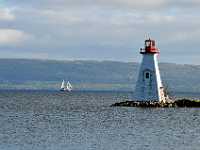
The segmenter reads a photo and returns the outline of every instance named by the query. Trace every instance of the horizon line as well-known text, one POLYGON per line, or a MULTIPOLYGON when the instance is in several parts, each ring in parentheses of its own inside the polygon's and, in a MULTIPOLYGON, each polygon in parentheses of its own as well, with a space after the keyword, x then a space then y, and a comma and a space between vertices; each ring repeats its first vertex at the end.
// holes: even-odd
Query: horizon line
MULTIPOLYGON (((42 61, 50 61, 65 62, 77 62, 75 61, 79 62, 77 61, 85 62, 83 61, 88 62, 114 62, 118 63, 116 62, 121 63, 139 63, 141 62, 131 61, 125 61, 119 60, 121 61, 109 59, 102 60, 94 59, 53 59, 43 58, 45 59, 41 58, 22 58, 24 57, 20 58, 12 58, 6 57, 8 58, 0 58, 0 60, 33 60, 37 61, 35 60, 42 61)), ((200 66, 200 64, 196 64, 184 63, 166 62, 159 62, 159 64, 169 64, 184 65, 189 65, 200 66)))

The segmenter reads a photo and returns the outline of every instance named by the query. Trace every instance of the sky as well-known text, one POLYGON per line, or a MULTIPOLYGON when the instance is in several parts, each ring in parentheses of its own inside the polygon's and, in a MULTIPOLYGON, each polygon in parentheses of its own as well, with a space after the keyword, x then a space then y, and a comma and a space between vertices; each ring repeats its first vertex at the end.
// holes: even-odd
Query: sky
POLYGON ((185 64, 200 64, 200 47, 198 46, 200 42, 200 0, 0 0, 0 58, 20 58, 43 59, 70 60, 106 60, 132 62, 138 62, 142 60, 138 50, 143 47, 145 38, 149 37, 156 40, 157 46, 160 50, 159 60, 162 62, 185 64))

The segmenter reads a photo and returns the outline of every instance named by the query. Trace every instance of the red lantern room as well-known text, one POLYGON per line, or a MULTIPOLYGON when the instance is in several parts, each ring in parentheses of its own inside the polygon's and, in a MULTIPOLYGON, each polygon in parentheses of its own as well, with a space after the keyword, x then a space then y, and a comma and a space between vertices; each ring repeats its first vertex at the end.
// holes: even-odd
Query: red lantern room
POLYGON ((142 54, 152 54, 159 53, 159 51, 157 47, 156 49, 155 40, 151 40, 150 38, 147 40, 145 40, 145 47, 143 50, 141 47, 140 52, 142 54))

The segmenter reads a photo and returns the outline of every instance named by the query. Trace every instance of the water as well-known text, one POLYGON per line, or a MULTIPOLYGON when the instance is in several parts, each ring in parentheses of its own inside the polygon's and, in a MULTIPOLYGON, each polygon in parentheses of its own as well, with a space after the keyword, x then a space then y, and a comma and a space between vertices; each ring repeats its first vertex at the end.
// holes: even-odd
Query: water
MULTIPOLYGON (((200 144, 200 108, 136 108, 108 107, 113 103, 128 99, 131 93, 125 92, 81 92, 65 93, 45 91, 0 91, 0 150, 162 150, 199 150, 200 144)), ((196 97, 200 97, 200 94, 195 94, 196 97)))

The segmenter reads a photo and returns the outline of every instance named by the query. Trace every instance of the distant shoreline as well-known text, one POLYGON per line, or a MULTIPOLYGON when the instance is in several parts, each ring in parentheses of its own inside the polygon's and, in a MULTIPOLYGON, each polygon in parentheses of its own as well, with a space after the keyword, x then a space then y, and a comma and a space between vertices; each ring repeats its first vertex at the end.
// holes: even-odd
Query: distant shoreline
MULTIPOLYGON (((74 61, 68 60, 64 61, 58 60, 23 59, 0 59, 0 89, 32 89, 36 90, 40 89, 55 90, 60 88, 62 80, 70 81, 73 87, 77 90, 89 90, 117 91, 134 91, 134 88, 137 81, 138 71, 139 67, 139 63, 131 62, 105 61, 73 60, 74 61)), ((200 92, 200 77, 200 65, 181 65, 170 63, 160 63, 159 65, 161 72, 161 76, 164 86, 168 87, 168 90, 174 95, 173 91, 184 91, 197 93, 200 92)))

